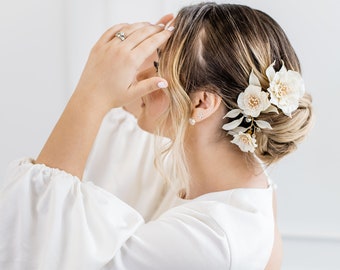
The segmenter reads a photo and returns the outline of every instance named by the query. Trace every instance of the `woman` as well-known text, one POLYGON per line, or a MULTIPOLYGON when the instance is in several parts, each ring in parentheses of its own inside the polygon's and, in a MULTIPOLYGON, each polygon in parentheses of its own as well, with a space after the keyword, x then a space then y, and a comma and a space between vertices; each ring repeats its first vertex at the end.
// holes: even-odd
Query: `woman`
POLYGON ((284 32, 274 20, 264 13, 245 6, 209 3, 182 8, 171 27, 142 23, 117 25, 108 30, 95 45, 75 91, 56 126, 36 160, 22 160, 11 165, 6 185, 1 192, 0 210, 3 218, 0 228, 1 236, 0 269, 275 269, 279 269, 281 247, 275 219, 275 198, 273 189, 263 169, 293 151, 306 134, 311 122, 311 97, 305 93, 298 59, 284 32), (148 222, 135 210, 113 195, 88 182, 81 182, 86 162, 104 115, 112 108, 127 106, 141 97, 142 103, 138 123, 142 129, 170 139, 169 144, 161 143, 156 154, 156 163, 165 177, 173 186, 148 222), (151 58, 156 63, 140 72, 140 67, 149 63, 151 58), (163 169, 164 161, 172 168, 163 169))

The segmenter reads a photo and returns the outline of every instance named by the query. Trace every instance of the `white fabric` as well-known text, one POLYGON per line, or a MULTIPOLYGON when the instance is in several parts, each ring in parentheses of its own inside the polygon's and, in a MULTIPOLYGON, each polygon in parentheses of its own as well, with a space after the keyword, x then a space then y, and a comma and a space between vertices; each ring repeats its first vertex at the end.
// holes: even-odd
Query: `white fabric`
POLYGON ((137 124, 135 117, 121 108, 117 108, 110 111, 104 119, 98 134, 86 166, 83 178, 86 181, 90 181, 110 192, 127 203, 135 209, 143 216, 146 221, 150 219, 161 200, 167 191, 166 186, 160 175, 154 166, 154 140, 152 135, 140 129, 137 124))
MULTIPOLYGON (((0 269, 12 270, 21 269, 29 270, 38 269, 80 269, 84 270, 105 269, 115 270, 186 269, 235 269, 239 270, 264 269, 270 255, 273 243, 274 229, 272 203, 272 187, 265 189, 237 189, 206 194, 190 201, 180 199, 168 193, 162 204, 158 193, 152 194, 139 190, 152 186, 152 179, 132 181, 127 177, 130 188, 121 193, 121 199, 114 193, 124 189, 117 186, 109 192, 88 181, 81 182, 75 177, 62 171, 41 165, 33 165, 30 160, 22 160, 13 163, 10 167, 8 176, 4 186, 0 191, 0 269), (136 202, 141 202, 147 215, 154 215, 153 220, 146 223, 139 212, 121 200, 128 197, 129 190, 137 195, 138 200, 131 199, 128 203, 137 208, 136 202), (149 209, 147 203, 143 203, 143 197, 153 205, 149 209), (160 206, 157 212, 152 213, 157 207, 157 199, 160 206), (138 182, 146 180, 145 185, 139 186, 138 182), (132 183, 137 183, 138 188, 133 187, 132 183), (138 195, 138 189, 143 196, 138 195)), ((107 169, 99 165, 99 171, 88 168, 87 176, 99 174, 108 175, 105 181, 116 181, 114 169, 121 168, 116 164, 108 174, 107 169)), ((156 183, 152 190, 156 192, 164 192, 163 185, 156 183)), ((129 138, 128 141, 136 145, 139 138, 129 138)), ((148 163, 137 163, 140 171, 148 163)), ((123 136, 124 128, 121 121, 119 133, 123 136)), ((133 152, 145 151, 141 143, 139 148, 133 152)), ((124 154, 130 156, 130 153, 114 152, 119 155, 124 154)), ((152 177, 151 170, 146 175, 152 177)), ((116 172, 123 177, 124 172, 116 172)))

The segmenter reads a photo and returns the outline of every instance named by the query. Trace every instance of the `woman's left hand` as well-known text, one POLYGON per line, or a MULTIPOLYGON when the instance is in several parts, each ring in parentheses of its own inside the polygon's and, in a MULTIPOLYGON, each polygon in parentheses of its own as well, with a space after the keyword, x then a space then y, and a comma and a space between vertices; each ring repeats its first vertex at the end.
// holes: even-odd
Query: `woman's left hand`
POLYGON ((154 77, 140 81, 136 81, 135 78, 139 68, 148 57, 153 53, 170 37, 171 31, 164 29, 164 26, 157 25, 153 25, 149 23, 136 23, 132 24, 122 24, 116 25, 106 31, 94 46, 92 50, 75 92, 80 92, 88 96, 92 102, 98 102, 108 110, 114 107, 120 107, 148 93, 167 86, 166 80, 159 77, 154 77), (116 36, 117 32, 124 33, 125 39, 116 36))
POLYGON ((120 24, 109 29, 96 43, 92 50, 77 87, 69 101, 63 113, 35 162, 55 168, 59 168, 76 176, 81 179, 86 163, 89 154, 103 118, 112 107, 119 107, 135 99, 160 88, 159 82, 167 83, 163 78, 155 77, 140 81, 135 80, 136 74, 142 63, 160 46, 170 37, 170 31, 166 30, 161 26, 157 26, 146 23, 138 23, 134 24, 120 24), (116 36, 116 32, 124 32, 126 39, 122 40, 116 36))

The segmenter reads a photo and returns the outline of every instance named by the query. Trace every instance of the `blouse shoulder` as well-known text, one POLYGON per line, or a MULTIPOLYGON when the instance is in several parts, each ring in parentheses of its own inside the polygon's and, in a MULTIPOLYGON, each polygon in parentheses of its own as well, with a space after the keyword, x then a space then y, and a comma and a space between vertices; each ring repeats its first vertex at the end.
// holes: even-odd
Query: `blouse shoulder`
POLYGON ((181 200, 178 206, 169 210, 159 217, 160 220, 166 220, 170 218, 184 219, 188 217, 195 220, 196 224, 203 224, 222 236, 230 256, 231 269, 263 269, 270 256, 274 240, 274 221, 272 203, 273 189, 270 185, 267 189, 236 189, 206 194, 190 201, 181 200), (250 261, 253 267, 248 266, 250 261))

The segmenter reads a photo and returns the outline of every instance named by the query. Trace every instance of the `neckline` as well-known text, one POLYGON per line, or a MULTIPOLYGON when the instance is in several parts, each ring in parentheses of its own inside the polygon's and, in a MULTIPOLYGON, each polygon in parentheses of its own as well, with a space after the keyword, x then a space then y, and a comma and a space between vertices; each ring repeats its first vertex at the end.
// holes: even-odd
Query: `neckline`
POLYGON ((179 196, 181 192, 177 192, 176 197, 179 201, 183 202, 202 201, 200 200, 207 198, 216 196, 219 197, 222 195, 230 193, 230 194, 235 192, 238 191, 257 192, 263 192, 271 190, 273 190, 273 184, 268 179, 268 186, 265 188, 236 188, 225 190, 210 192, 203 194, 192 199, 188 199, 182 198, 179 196))

